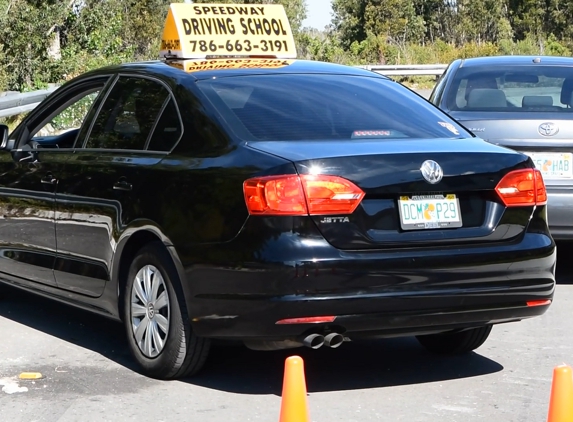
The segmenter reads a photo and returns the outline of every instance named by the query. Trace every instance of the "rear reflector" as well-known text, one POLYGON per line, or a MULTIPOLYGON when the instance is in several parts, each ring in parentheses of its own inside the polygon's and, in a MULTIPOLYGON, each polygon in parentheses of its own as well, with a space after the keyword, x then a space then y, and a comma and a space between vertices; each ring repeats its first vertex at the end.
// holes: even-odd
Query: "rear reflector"
POLYGON ((541 172, 536 169, 522 169, 513 171, 505 175, 500 181, 495 189, 498 194, 505 205, 509 207, 518 206, 544 205, 547 201, 547 195, 546 190, 541 172))
POLYGON ((302 215, 351 214, 357 207, 365 195, 363 191, 351 182, 338 176, 320 175, 281 175, 256 178, 250 179, 244 182, 244 194, 247 207, 251 215, 302 215))
POLYGON ((297 318, 285 319, 277 321, 275 325, 298 324, 308 324, 325 323, 329 323, 333 322, 336 318, 336 316, 320 316, 318 317, 307 317, 297 318))
POLYGON ((529 307, 544 306, 549 305, 551 304, 551 300, 536 300, 534 301, 530 301, 526 302, 527 306, 529 307))

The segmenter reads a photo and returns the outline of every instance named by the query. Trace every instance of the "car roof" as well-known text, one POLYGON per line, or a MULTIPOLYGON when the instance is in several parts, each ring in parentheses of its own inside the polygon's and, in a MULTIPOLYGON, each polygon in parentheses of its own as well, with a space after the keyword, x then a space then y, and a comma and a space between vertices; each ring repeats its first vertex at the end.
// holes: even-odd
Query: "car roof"
MULTIPOLYGON (((243 58, 238 59, 219 58, 215 59, 202 59, 192 60, 198 64, 208 63, 211 68, 191 71, 187 72, 181 68, 185 61, 179 60, 163 60, 128 63, 101 68, 87 73, 89 74, 120 73, 132 72, 137 73, 162 75, 180 78, 186 75, 197 80, 227 77, 267 74, 326 74, 360 76, 378 77, 388 79, 384 76, 362 68, 310 60, 281 60, 286 64, 282 66, 264 66, 264 58, 253 59, 243 58), (257 60, 263 64, 243 68, 239 67, 229 68, 215 68, 219 66, 224 66, 230 60, 257 60)), ((281 59, 271 59, 276 61, 281 59)))
POLYGON ((492 56, 463 59, 461 61, 460 67, 477 67, 494 65, 498 66, 511 65, 532 65, 536 64, 540 65, 557 66, 573 66, 573 57, 551 56, 520 56, 516 55, 514 56, 492 56))

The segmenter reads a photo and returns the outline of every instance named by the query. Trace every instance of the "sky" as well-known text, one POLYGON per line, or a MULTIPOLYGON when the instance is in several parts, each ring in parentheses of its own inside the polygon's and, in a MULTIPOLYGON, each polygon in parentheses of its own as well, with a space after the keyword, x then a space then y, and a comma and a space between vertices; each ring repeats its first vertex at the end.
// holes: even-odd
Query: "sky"
POLYGON ((312 27, 321 30, 330 23, 331 19, 331 0, 306 0, 307 8, 307 19, 303 23, 303 27, 312 27))

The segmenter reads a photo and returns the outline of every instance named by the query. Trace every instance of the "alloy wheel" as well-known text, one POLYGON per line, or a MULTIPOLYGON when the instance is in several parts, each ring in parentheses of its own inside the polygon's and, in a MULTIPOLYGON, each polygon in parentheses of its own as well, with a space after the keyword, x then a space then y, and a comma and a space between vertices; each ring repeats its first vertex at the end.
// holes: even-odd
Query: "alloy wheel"
POLYGON ((136 275, 131 293, 131 311, 130 309, 132 331, 136 342, 141 352, 148 358, 155 358, 161 353, 165 345, 169 331, 170 313, 170 303, 167 289, 165 281, 159 270, 155 267, 151 265, 146 265, 140 269, 136 275))

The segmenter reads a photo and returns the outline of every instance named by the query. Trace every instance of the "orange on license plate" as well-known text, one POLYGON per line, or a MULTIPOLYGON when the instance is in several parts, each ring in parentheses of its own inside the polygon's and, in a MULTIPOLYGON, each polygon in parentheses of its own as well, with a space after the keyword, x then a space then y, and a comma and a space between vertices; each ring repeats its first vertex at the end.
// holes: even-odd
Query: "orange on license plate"
POLYGON ((424 195, 400 196, 398 201, 401 229, 406 230, 433 229, 462 227, 462 220, 460 212, 459 200, 454 193, 445 195, 424 195))
POLYGON ((544 178, 561 179, 566 179, 573 178, 573 153, 531 153, 527 152, 526 154, 530 156, 536 167, 536 168, 540 170, 544 178))

